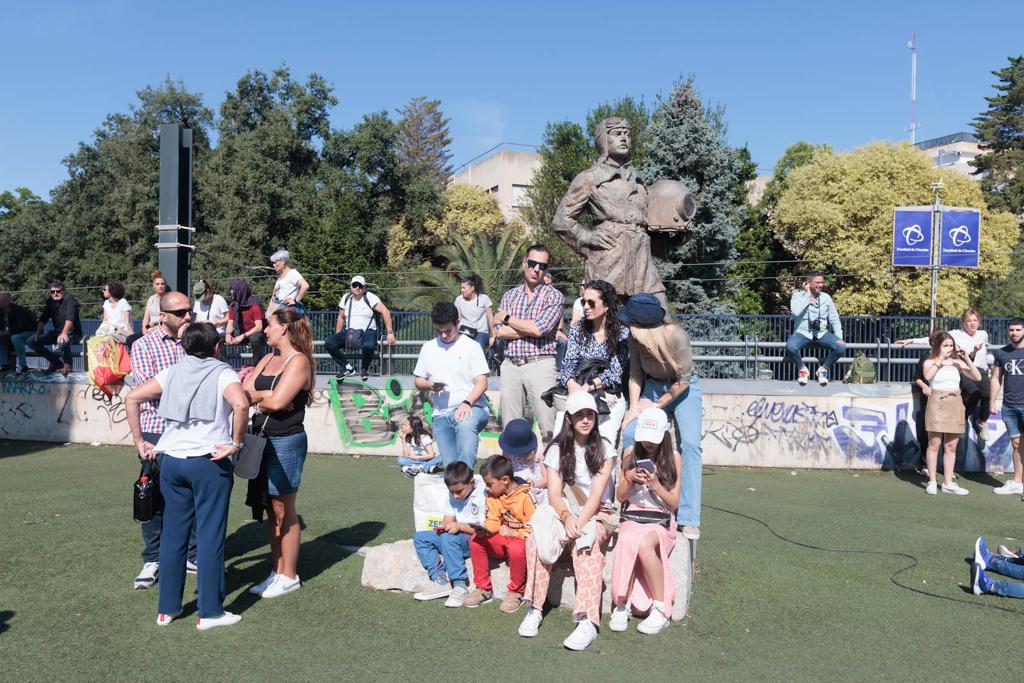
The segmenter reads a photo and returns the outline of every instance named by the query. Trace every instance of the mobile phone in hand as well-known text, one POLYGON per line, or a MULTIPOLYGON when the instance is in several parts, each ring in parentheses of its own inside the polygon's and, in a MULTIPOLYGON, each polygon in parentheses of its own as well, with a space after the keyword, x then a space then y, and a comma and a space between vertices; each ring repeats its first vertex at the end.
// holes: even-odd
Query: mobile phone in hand
POLYGON ((654 463, 649 459, 641 459, 636 462, 636 467, 644 470, 651 474, 655 474, 656 470, 654 463))

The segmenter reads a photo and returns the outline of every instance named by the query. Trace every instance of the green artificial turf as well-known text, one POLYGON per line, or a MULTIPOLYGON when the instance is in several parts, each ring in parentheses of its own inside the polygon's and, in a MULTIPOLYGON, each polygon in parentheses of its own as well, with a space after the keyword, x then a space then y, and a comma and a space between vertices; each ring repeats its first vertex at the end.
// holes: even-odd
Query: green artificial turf
POLYGON ((303 589, 282 598, 260 602, 244 590, 268 573, 263 527, 248 521, 242 485, 233 494, 227 546, 227 608, 244 615, 240 625, 202 633, 194 629, 194 577, 186 582, 186 617, 166 627, 155 626, 156 590, 132 591, 132 579, 140 567, 138 526, 131 521, 130 488, 138 469, 130 449, 0 442, 0 680, 409 680, 703 680, 938 679, 1005 675, 1013 648, 1012 634, 1024 621, 1024 602, 966 593, 972 541, 982 532, 994 546, 1018 535, 1023 505, 1018 497, 991 495, 992 479, 960 480, 972 495, 926 497, 918 477, 871 472, 707 469, 703 480, 704 503, 761 518, 780 534, 805 543, 913 554, 919 563, 896 580, 953 600, 929 597, 895 586, 888 577, 913 561, 901 556, 823 552, 784 543, 755 521, 705 507, 690 617, 659 635, 619 634, 605 629, 586 653, 569 653, 560 644, 573 627, 565 609, 549 613, 537 638, 524 640, 515 633, 523 612, 504 616, 493 603, 477 609, 446 610, 440 602, 417 603, 408 595, 369 592, 360 586, 361 559, 345 547, 394 541, 412 534, 411 483, 386 460, 310 455, 297 505, 305 527, 300 564, 303 589))

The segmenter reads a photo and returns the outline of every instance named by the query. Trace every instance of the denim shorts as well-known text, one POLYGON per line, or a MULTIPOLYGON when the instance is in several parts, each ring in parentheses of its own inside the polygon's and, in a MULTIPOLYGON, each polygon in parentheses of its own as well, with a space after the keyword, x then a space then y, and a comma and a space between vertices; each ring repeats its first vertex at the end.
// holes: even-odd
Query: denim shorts
POLYGON ((269 496, 280 496, 295 492, 299 487, 303 468, 307 452, 307 436, 304 431, 293 435, 276 437, 269 437, 264 454, 264 460, 263 465, 267 475, 269 496))
POLYGON ((1001 409, 1001 416, 1006 426, 1008 434, 1011 439, 1015 438, 1019 438, 1024 430, 1024 407, 1011 407, 1003 405, 1001 409))

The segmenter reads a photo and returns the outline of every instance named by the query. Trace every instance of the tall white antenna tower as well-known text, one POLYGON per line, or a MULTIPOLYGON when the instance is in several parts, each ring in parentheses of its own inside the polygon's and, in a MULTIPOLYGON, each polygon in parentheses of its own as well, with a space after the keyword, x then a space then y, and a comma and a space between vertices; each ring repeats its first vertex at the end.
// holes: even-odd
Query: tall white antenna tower
POLYGON ((916 131, 918 127, 916 116, 916 90, 917 68, 917 41, 916 32, 914 32, 910 41, 906 44, 911 51, 911 110, 910 141, 913 145, 916 141, 916 131))

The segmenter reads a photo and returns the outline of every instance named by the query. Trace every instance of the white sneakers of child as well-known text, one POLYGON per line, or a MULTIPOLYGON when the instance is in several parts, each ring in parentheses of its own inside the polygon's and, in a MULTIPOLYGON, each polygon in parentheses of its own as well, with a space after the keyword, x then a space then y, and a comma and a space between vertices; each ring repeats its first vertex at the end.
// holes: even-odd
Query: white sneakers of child
POLYGON ((541 609, 530 607, 519 627, 518 632, 521 637, 535 637, 538 633, 539 627, 543 619, 543 614, 541 609))
POLYGON ((623 605, 614 606, 609 620, 609 629, 616 632, 626 632, 630 616, 630 612, 627 606, 623 605))
POLYGON ((598 632, 594 624, 588 619, 585 618, 578 622, 576 629, 563 641, 563 646, 568 649, 576 651, 583 651, 596 639, 598 632))
MULTIPOLYGON (((637 630, 643 634, 652 635, 659 633, 671 623, 670 618, 664 612, 664 604, 660 602, 655 602, 648 616, 638 624, 637 630)), ((609 621, 609 629, 616 632, 623 632, 627 630, 630 617, 630 610, 626 605, 614 606, 609 621)))

